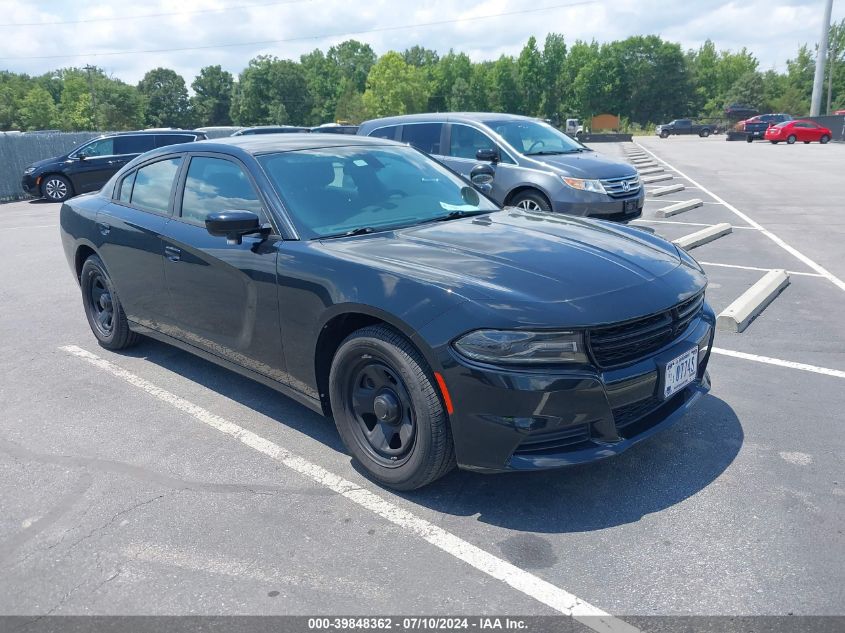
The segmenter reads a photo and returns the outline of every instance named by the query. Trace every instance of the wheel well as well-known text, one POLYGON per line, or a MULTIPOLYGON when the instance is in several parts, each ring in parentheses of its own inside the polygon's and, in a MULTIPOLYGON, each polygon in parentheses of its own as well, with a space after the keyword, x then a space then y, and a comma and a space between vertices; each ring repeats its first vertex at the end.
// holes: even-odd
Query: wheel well
POLYGON ((59 172, 50 172, 42 176, 39 186, 39 192, 43 195, 42 187, 44 182, 51 176, 60 176, 68 182, 71 194, 73 194, 75 191, 73 183, 70 178, 63 174, 59 172))
POLYGON ((336 351, 345 338, 358 329, 372 325, 381 324, 390 325, 380 319, 370 315, 359 313, 346 313, 334 317, 324 325, 318 338, 315 353, 315 372, 319 396, 322 404, 323 410, 326 415, 331 415, 331 411, 329 395, 329 377, 332 361, 336 351))
POLYGON ((75 270, 78 281, 81 278, 82 267, 87 258, 97 253, 90 247, 82 244, 77 250, 75 256, 75 270))
POLYGON ((510 205, 515 197, 520 193, 528 191, 536 193, 540 195, 544 198, 551 209, 551 202, 546 194, 540 190, 535 187, 529 186, 521 186, 512 190, 506 197, 504 202, 504 206, 510 205))

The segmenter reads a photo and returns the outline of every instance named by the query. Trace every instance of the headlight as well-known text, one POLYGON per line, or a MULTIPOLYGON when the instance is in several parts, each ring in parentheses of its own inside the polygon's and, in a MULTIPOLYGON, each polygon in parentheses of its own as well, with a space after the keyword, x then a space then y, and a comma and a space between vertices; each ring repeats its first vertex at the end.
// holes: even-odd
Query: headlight
POLYGON ((567 331, 561 332, 545 332, 510 330, 476 330, 461 337, 453 344, 456 350, 465 357, 475 360, 493 363, 521 364, 586 363, 587 359, 584 348, 583 335, 578 332, 567 331))
POLYGON ((681 260, 684 264, 694 269, 703 274, 705 273, 704 269, 701 266, 689 253, 682 248, 676 246, 676 249, 681 260))
POLYGON ((31 167, 27 167, 24 171, 24 174, 27 175, 32 173, 35 171, 35 167, 33 166, 29 166, 31 167))
POLYGON ((599 180, 589 180, 567 177, 562 177, 565 184, 575 189, 593 192, 596 193, 607 193, 599 180))

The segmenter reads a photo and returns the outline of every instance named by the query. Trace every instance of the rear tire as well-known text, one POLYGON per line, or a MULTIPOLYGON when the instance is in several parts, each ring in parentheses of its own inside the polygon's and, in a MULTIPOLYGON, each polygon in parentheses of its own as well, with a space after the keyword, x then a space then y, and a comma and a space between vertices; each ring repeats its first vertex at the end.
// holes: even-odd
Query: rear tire
POLYGON ((805 141, 802 143, 806 144, 810 144, 810 141, 805 141))
POLYGON ((669 133, 662 130, 659 136, 661 137, 659 138, 665 139, 669 137, 669 133))
POLYGON ((747 143, 752 143, 754 139, 753 138, 752 136, 748 136, 746 140, 747 143))
POLYGON ((431 371, 423 356, 404 336, 386 325, 364 327, 351 334, 341 344, 333 358, 329 380, 330 401, 336 426, 345 446, 353 457, 373 479, 385 486, 398 490, 412 490, 422 487, 443 476, 455 466, 454 448, 448 419, 431 371))
POLYGON ((830 141, 830 137, 827 135, 823 135, 820 139, 820 143, 822 144, 826 144, 830 141))
POLYGON ((115 350, 124 349, 136 345, 141 336, 130 330, 127 319, 113 285, 101 259, 96 255, 92 255, 84 262, 80 277, 83 304, 89 325, 99 344, 106 349, 115 350))
POLYGON ((771 144, 776 145, 780 142, 775 140, 770 140, 771 144))
POLYGON ((41 189, 42 197, 52 202, 63 202, 73 195, 72 185, 68 179, 58 174, 51 174, 44 179, 41 185, 41 189))
POLYGON ((551 206, 549 202, 543 194, 535 190, 526 190, 515 195, 511 200, 510 205, 516 207, 529 211, 536 211, 551 212, 551 206))
POLYGON ((797 139, 795 135, 791 135, 787 138, 786 142, 789 144, 793 144, 795 143, 797 139))
POLYGON ((709 137, 709 136, 711 132, 709 129, 704 129, 699 132, 700 137, 705 138, 709 137))

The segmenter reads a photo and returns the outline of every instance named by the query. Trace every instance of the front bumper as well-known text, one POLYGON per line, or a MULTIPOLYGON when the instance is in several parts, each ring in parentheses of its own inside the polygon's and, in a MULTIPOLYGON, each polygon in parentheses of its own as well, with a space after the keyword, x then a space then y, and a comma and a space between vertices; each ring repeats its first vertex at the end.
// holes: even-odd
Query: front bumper
POLYGON ((30 195, 36 196, 40 196, 40 176, 36 176, 33 174, 23 174, 21 181, 21 187, 24 192, 30 195))
POLYGON ((615 199, 606 195, 596 194, 580 194, 583 200, 573 201, 568 201, 557 200, 552 202, 552 211, 583 217, 593 217, 599 219, 618 221, 628 221, 641 217, 643 208, 645 196, 644 188, 641 188, 637 195, 626 198, 615 199))
POLYGON ((458 465, 464 469, 485 472, 523 471, 557 468, 594 461, 614 456, 678 421, 710 387, 707 365, 715 329, 715 315, 705 303, 703 312, 681 336, 649 357, 624 367, 604 370, 587 367, 569 370, 508 370, 470 363, 452 354, 452 361, 443 365, 443 373, 455 410, 450 417, 458 465), (699 346, 699 366, 696 380, 666 401, 660 400, 662 371, 667 361, 694 347, 699 346))

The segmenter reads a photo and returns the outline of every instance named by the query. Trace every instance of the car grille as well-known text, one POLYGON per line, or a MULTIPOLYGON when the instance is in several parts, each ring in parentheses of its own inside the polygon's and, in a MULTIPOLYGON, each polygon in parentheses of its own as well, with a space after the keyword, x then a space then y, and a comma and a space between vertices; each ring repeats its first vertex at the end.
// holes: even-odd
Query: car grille
POLYGON ((611 367, 635 361, 647 356, 679 336, 700 313, 704 302, 704 293, 702 292, 684 301, 671 309, 654 315, 616 325, 595 328, 588 331, 589 348, 596 363, 601 367, 611 367))
POLYGON ((641 188, 641 184, 638 175, 613 178, 599 180, 607 193, 612 198, 623 198, 632 197, 638 195, 641 188), (627 191, 625 188, 627 185, 627 191))
POLYGON ((618 429, 622 429, 631 424, 639 420, 656 409, 661 406, 662 402, 659 398, 653 396, 642 400, 638 401, 612 410, 615 424, 618 429))
POLYGON ((590 441, 590 424, 584 423, 558 431, 530 436, 521 443, 514 454, 535 454, 547 452, 557 452, 563 449, 570 449, 575 446, 590 441))

